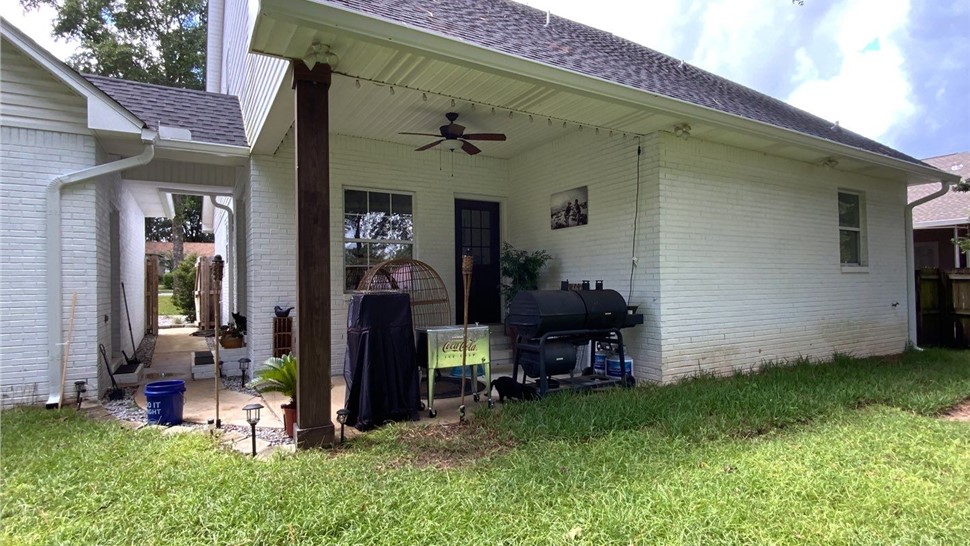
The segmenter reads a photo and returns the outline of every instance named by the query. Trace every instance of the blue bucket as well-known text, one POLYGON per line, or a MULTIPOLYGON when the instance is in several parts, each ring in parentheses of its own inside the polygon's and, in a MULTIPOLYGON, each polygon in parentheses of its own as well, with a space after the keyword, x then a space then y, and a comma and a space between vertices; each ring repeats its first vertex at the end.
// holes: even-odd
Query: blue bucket
POLYGON ((147 402, 147 419, 149 424, 168 425, 177 425, 182 424, 185 386, 184 380, 167 380, 147 384, 144 391, 147 402))
MULTIPOLYGON (((474 373, 478 377, 485 375, 484 366, 480 364, 478 365, 468 364, 465 370, 465 377, 470 377, 474 373)), ((458 366, 451 368, 450 377, 457 378, 462 377, 462 366, 458 366)))

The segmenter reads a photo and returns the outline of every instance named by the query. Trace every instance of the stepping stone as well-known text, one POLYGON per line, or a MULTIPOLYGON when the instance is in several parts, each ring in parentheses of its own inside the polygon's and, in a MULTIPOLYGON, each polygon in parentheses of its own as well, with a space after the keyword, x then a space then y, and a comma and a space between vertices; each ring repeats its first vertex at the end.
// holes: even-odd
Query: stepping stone
POLYGON ((178 425, 167 428, 162 434, 166 436, 177 435, 175 434, 193 433, 200 429, 198 429, 191 427, 178 425))
POLYGON ((268 460, 274 457, 275 453, 294 454, 296 450, 295 444, 285 444, 283 445, 269 446, 268 448, 257 452, 257 459, 262 460, 268 460))

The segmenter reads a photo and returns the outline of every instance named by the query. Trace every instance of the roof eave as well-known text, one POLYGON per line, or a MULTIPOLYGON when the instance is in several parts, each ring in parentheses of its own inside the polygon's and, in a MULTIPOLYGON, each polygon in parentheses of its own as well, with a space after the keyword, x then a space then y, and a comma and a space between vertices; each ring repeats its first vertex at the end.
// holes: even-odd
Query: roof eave
POLYGON ((348 33, 378 43, 392 43, 463 63, 505 73, 516 77, 543 82, 584 94, 603 98, 630 106, 655 108, 714 126, 793 145, 809 147, 825 153, 843 156, 905 173, 910 184, 924 183, 930 181, 958 181, 959 177, 938 170, 792 130, 596 77, 466 42, 450 36, 411 26, 393 20, 311 0, 263 0, 251 28, 249 50, 281 57, 277 52, 255 50, 251 43, 264 24, 271 25, 267 20, 271 18, 297 23, 309 23, 311 27, 328 29, 332 32, 348 33))

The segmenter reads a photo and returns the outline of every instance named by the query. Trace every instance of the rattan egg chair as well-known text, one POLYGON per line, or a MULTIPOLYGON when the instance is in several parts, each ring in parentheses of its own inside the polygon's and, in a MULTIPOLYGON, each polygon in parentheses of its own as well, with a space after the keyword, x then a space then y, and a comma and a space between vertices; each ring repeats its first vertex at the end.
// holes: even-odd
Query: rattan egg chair
POLYGON ((425 328, 452 324, 448 292, 441 278, 431 266, 421 261, 413 259, 394 259, 382 262, 369 269, 358 284, 357 289, 363 291, 374 291, 391 290, 409 293, 412 312, 413 328, 425 328))

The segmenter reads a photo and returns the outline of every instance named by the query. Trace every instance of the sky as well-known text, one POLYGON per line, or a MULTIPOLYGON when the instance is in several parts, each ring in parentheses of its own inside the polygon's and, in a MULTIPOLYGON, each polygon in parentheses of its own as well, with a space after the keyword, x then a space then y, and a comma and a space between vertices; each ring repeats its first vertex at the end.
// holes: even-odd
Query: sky
MULTIPOLYGON (((619 35, 794 105, 917 158, 926 158, 970 150, 970 0, 803 0, 801 6, 790 0, 521 0, 526 4, 619 35)), ((17 0, 2 0, 4 16, 59 58, 66 59, 73 51, 73 45, 50 37, 52 9, 46 7, 25 15, 17 0)))

